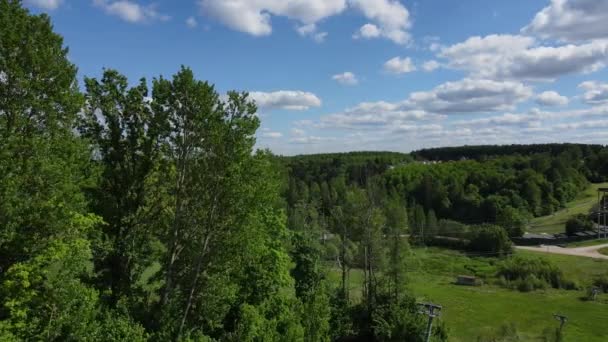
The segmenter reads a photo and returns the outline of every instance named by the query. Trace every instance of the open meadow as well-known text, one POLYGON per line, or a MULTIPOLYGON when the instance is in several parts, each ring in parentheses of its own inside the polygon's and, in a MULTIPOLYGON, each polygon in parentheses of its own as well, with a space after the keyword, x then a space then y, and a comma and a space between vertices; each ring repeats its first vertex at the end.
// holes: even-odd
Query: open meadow
MULTIPOLYGON (((605 329, 605 323, 608 319, 608 294, 599 295, 595 302, 585 300, 586 291, 595 276, 608 273, 608 260, 598 260, 587 258, 559 255, 551 255, 526 251, 517 251, 516 255, 528 258, 543 258, 558 266, 566 278, 577 284, 578 290, 549 289, 525 292, 505 288, 499 285, 496 275, 499 259, 480 256, 468 256, 459 252, 436 248, 414 248, 409 256, 408 267, 408 285, 419 302, 431 301, 443 306, 441 320, 449 330, 450 341, 473 341, 478 336, 492 336, 501 326, 514 324, 522 341, 542 341, 541 336, 546 329, 555 329, 560 323, 553 318, 553 313, 562 313, 570 318, 564 329, 564 341, 595 341, 600 342, 608 340, 608 333, 605 329), (483 281, 483 285, 475 287, 454 284, 457 275, 474 275, 483 281)), ((361 296, 361 285, 362 273, 354 269, 351 273, 351 298, 357 301, 361 296)), ((328 276, 336 285, 339 281, 339 272, 333 269, 328 276)))
POLYGON ((566 221, 571 217, 578 214, 585 214, 589 212, 597 202, 597 189, 608 187, 608 183, 597 183, 591 185, 588 189, 581 193, 576 200, 569 202, 566 207, 550 215, 533 218, 526 230, 532 233, 564 233, 566 221))

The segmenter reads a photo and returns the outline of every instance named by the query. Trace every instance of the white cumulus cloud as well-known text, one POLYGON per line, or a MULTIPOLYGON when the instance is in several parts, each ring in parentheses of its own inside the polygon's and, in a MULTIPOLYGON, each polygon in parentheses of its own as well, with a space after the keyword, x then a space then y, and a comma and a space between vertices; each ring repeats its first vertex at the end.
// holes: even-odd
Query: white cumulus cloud
POLYGON ((361 26, 359 30, 352 36, 355 38, 367 38, 367 39, 380 37, 379 36, 381 35, 381 31, 377 26, 373 24, 368 23, 362 26, 361 26))
POLYGON ((456 82, 447 82, 438 86, 431 91, 415 92, 410 95, 406 103, 413 108, 419 108, 426 111, 444 114, 455 113, 467 113, 490 112, 509 110, 513 109, 515 105, 528 99, 533 95, 532 88, 519 82, 507 81, 502 82, 490 80, 470 79, 464 79, 456 82))
POLYGON ((133 23, 137 23, 153 21, 166 21, 170 19, 169 15, 165 15, 158 12, 155 5, 147 5, 145 6, 133 1, 125 1, 94 0, 94 4, 102 9, 107 13, 118 17, 125 21, 133 23))
POLYGON ((578 87, 586 91, 585 92, 582 97, 583 101, 588 104, 594 105, 601 104, 608 104, 608 83, 602 83, 595 81, 587 81, 580 84, 578 87))
POLYGON ((211 16, 231 29, 257 36, 262 36, 272 34, 271 15, 284 16, 298 21, 304 24, 313 24, 320 20, 343 12, 346 8, 346 0, 199 0, 198 2, 201 12, 205 15, 211 16))
POLYGON ((384 69, 388 72, 394 74, 402 74, 412 72, 416 70, 416 68, 412 62, 411 58, 407 57, 408 58, 402 58, 397 56, 387 61, 384 65, 384 69))
POLYGON ((365 17, 375 23, 369 23, 361 27, 354 37, 371 38, 383 37, 390 40, 398 44, 406 44, 410 42, 411 36, 408 30, 412 25, 408 9, 398 0, 349 0, 350 5, 361 11, 365 17))
POLYGON ((556 39, 569 42, 585 41, 597 39, 604 39, 608 38, 608 1, 602 0, 552 0, 550 4, 537 13, 531 23, 522 29, 522 32, 528 34, 534 34, 546 39, 556 39))
POLYGON ((429 61, 424 62, 422 66, 423 70, 427 72, 431 72, 439 68, 440 66, 440 65, 437 61, 433 60, 429 60, 429 61))
POLYGON ((25 3, 29 5, 33 6, 47 10, 53 10, 58 8, 63 2, 63 0, 26 0, 25 3))
POLYGON ((307 36, 312 38, 315 42, 319 43, 323 42, 328 34, 327 32, 319 32, 317 31, 317 27, 315 23, 311 23, 313 24, 308 24, 297 27, 296 31, 302 36, 307 36))
POLYGON ((346 85, 357 85, 359 81, 354 73, 348 71, 343 73, 334 75, 333 74, 332 79, 341 84, 346 85))
POLYGON ((283 16, 301 23, 297 28, 298 33, 304 36, 309 36, 320 43, 325 37, 328 32, 317 32, 317 27, 313 25, 326 18, 340 14, 349 7, 359 12, 371 22, 362 26, 353 36, 357 38, 384 38, 399 44, 406 44, 410 42, 411 37, 408 31, 412 24, 409 12, 405 6, 399 0, 197 0, 201 13, 215 19, 224 25, 234 30, 257 36, 263 36, 272 34, 272 16, 283 16))
POLYGON ((547 106, 563 106, 568 104, 569 102, 568 98, 554 91, 546 91, 539 94, 535 97, 535 102, 540 105, 547 106))
POLYGON ((306 110, 312 107, 317 107, 321 106, 321 100, 314 94, 309 92, 286 90, 279 90, 281 91, 269 92, 250 92, 249 94, 251 98, 255 100, 256 104, 263 109, 274 109, 297 110, 306 110))
POLYGON ((543 81, 551 81, 563 75, 571 74, 590 73, 605 67, 608 62, 608 42, 602 41, 596 41, 580 45, 546 46, 536 46, 536 40, 531 37, 507 35, 491 35, 483 37, 472 37, 461 43, 442 48, 438 56, 447 59, 447 66, 451 68, 468 71, 474 77, 494 79, 509 79, 543 81))

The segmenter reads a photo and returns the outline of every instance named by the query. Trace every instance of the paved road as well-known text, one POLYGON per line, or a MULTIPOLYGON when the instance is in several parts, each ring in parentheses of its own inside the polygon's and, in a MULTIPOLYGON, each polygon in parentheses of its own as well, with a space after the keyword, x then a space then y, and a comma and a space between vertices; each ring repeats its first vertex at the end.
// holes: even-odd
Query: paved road
POLYGON ((571 248, 565 248, 557 246, 542 245, 538 247, 520 246, 516 246, 517 249, 527 250, 541 252, 556 254, 569 255, 588 257, 592 258, 601 259, 608 259, 608 255, 601 254, 596 250, 606 247, 608 247, 608 243, 604 244, 592 246, 571 248))

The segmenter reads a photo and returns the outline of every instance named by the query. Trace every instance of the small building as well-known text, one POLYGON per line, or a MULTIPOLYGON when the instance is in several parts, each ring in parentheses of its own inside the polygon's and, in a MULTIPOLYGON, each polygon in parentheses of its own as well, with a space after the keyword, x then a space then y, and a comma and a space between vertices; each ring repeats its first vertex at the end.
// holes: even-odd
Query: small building
POLYGON ((472 286, 476 286, 478 285, 477 278, 474 276, 459 275, 458 277, 457 275, 456 284, 459 285, 472 286))

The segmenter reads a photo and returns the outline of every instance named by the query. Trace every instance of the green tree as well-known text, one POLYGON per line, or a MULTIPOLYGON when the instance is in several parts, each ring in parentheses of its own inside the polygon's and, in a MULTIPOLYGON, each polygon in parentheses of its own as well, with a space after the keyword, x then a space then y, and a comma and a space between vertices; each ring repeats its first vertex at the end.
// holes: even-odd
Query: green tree
POLYGON ((388 243, 388 258, 387 267, 385 272, 386 280, 384 286, 387 287, 387 291, 393 298, 399 298, 403 292, 406 282, 406 254, 409 250, 409 246, 406 238, 408 218, 407 217, 407 210, 397 200, 392 200, 387 207, 386 212, 387 237, 388 243))
POLYGON ((424 212, 424 208, 420 205, 415 205, 412 210, 412 215, 410 215, 411 222, 410 223, 410 234, 418 236, 421 243, 423 242, 426 235, 425 230, 426 221, 426 216, 424 212))
POLYGON ((100 322, 105 316, 113 316, 125 335, 136 341, 144 338, 143 330, 126 317, 116 312, 107 312, 98 301, 98 291, 90 286, 88 280, 93 276, 91 247, 89 237, 94 235, 101 222, 98 217, 87 213, 87 202, 82 189, 92 187, 96 169, 89 161, 87 147, 74 133, 78 111, 83 107, 82 97, 77 88, 76 67, 67 60, 67 51, 60 36, 54 33, 47 15, 31 15, 21 7, 20 1, 0 0, 0 119, 0 229, 0 324, 3 337, 10 336, 16 340, 39 340, 54 341, 99 339, 103 336, 116 336, 109 333, 107 324, 100 322))
POLYGON ((168 118, 171 129, 163 146, 165 165, 161 170, 165 181, 159 184, 167 188, 158 192, 169 194, 168 219, 160 238, 167 247, 161 274, 164 280, 160 305, 163 310, 159 339, 178 339, 194 332, 217 338, 233 333, 242 336, 255 336, 240 330, 246 320, 253 320, 246 324, 263 324, 266 329, 276 329, 277 337, 286 331, 280 326, 288 325, 297 331, 301 330, 298 323, 288 321, 293 314, 287 315, 297 304, 297 300, 292 294, 294 284, 289 274, 291 262, 285 247, 288 242, 284 215, 281 211, 282 202, 278 197, 281 177, 272 168, 271 158, 265 153, 253 154, 254 134, 259 125, 255 104, 249 100, 247 94, 230 92, 224 102, 209 83, 196 80, 191 70, 183 67, 171 80, 159 79, 154 81, 153 97, 154 107, 163 112, 157 114, 168 118))
POLYGON ((101 277, 101 286, 110 288, 114 304, 121 296, 131 297, 136 294, 130 291, 143 272, 157 260, 152 259, 155 237, 149 230, 150 222, 157 220, 163 208, 158 205, 163 202, 151 200, 147 183, 161 155, 160 143, 166 134, 166 118, 162 116, 163 112, 155 109, 155 102, 150 103, 147 99, 149 95, 145 79, 140 80, 137 86, 129 88, 127 78, 113 70, 106 70, 101 81, 89 78, 85 79, 86 89, 86 101, 80 129, 84 137, 88 138, 92 146, 92 160, 99 163, 102 169, 98 186, 92 190, 93 205, 94 211, 102 217, 106 223, 103 233, 110 243, 110 249, 99 255, 98 270, 101 277))
POLYGON ((438 221, 436 216, 434 210, 430 209, 427 213, 426 218, 426 224, 425 222, 426 231, 425 235, 429 238, 431 239, 436 235, 437 235, 439 229, 438 225, 438 221))
POLYGON ((367 191, 356 188, 351 189, 347 195, 347 201, 348 209, 346 212, 351 219, 350 223, 356 234, 356 238, 359 243, 359 264, 363 270, 363 305, 365 305, 366 320, 371 328, 372 315, 375 305, 382 273, 385 268, 386 258, 386 250, 384 245, 383 236, 385 228, 386 219, 382 210, 374 205, 374 200, 379 197, 374 184, 368 183, 368 187, 367 191))
POLYGON ((293 234, 293 248, 291 253, 295 266, 291 271, 295 284, 296 295, 301 301, 303 305, 302 321, 305 332, 305 341, 325 341, 329 340, 329 322, 330 318, 329 303, 329 299, 326 286, 324 280, 325 276, 321 266, 321 251, 318 237, 305 231, 298 231, 293 234))
POLYGON ((0 5, 0 114, 0 207, 0 268, 6 270, 15 262, 27 260, 46 248, 47 243, 62 233, 74 214, 85 214, 86 202, 81 189, 90 184, 90 175, 93 171, 88 162, 86 147, 73 133, 77 113, 83 102, 76 85, 76 67, 67 60, 67 51, 60 36, 54 33, 47 15, 33 16, 21 7, 20 1, 1 0, 0 5))
POLYGON ((482 225, 473 228, 472 236, 470 242, 469 247, 471 250, 489 255, 504 256, 510 254, 512 251, 512 244, 506 232, 502 227, 494 225, 482 225))
POLYGON ((583 214, 579 214, 574 216, 567 220, 565 227, 565 232, 569 235, 573 235, 578 232, 585 231, 593 230, 593 222, 587 215, 583 214))
POLYGON ((525 214, 511 206, 506 206, 499 211, 497 215, 497 221, 496 223, 506 229, 510 237, 518 237, 522 236, 525 232, 525 228, 527 221, 525 214))

